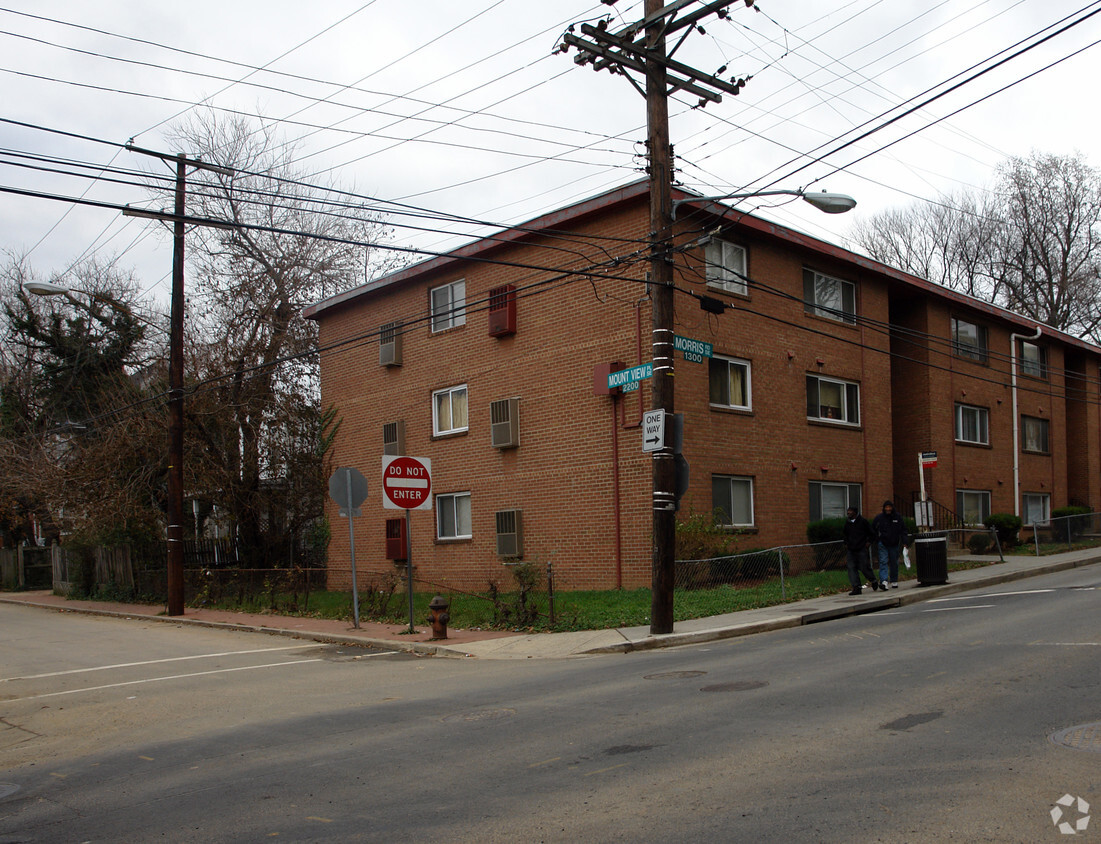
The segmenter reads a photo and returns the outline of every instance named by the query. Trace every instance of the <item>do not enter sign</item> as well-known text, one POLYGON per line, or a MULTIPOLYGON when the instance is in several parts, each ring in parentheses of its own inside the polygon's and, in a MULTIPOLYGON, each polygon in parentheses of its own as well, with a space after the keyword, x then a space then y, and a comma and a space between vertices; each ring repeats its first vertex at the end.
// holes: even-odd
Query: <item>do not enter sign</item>
POLYGON ((382 461, 383 475, 382 486, 384 507, 390 509, 432 509, 431 492, 431 459, 402 456, 383 456, 382 461))

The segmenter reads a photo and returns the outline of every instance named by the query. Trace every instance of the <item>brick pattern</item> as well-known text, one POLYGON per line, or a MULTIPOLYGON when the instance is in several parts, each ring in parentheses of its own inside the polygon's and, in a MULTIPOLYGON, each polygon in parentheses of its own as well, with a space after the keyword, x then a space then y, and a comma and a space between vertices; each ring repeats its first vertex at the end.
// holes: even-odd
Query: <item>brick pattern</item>
MULTIPOLYGON (((360 582, 394 569, 385 556, 384 519, 401 514, 381 505, 382 426, 404 419, 406 454, 432 458, 434 492, 471 492, 472 540, 437 541, 435 512, 412 512, 412 555, 418 578, 449 587, 479 589, 512 581, 496 551, 495 512, 509 508, 523 511, 524 561, 554 565, 556 584, 565 590, 649 585, 651 565, 651 458, 641 451, 641 414, 650 405, 649 386, 618 396, 593 395, 593 367, 617 361, 627 366, 649 360, 651 315, 644 285, 647 263, 637 259, 588 277, 507 265, 511 263, 584 271, 614 255, 647 254, 648 214, 644 195, 562 223, 569 237, 531 235, 491 250, 486 261, 435 262, 426 269, 320 314, 322 404, 337 407, 341 420, 333 464, 356 466, 367 476, 371 492, 355 525, 360 582), (428 322, 428 289, 463 277, 466 283, 466 324, 434 335, 428 322), (468 431, 433 438, 431 392, 460 384, 468 385, 468 431), (519 397, 520 446, 502 451, 490 445, 490 402, 519 397), (488 335, 489 290, 508 284, 517 287, 516 334, 497 338, 488 335), (402 366, 379 366, 377 328, 396 319, 405 322, 402 366)), ((676 332, 714 345, 715 354, 745 359, 751 363, 752 407, 747 413, 710 407, 707 364, 676 360, 677 410, 685 414, 685 454, 692 472, 681 513, 710 511, 712 473, 753 478, 755 527, 738 540, 742 548, 805 542, 810 482, 861 483, 865 512, 874 513, 883 499, 917 490, 917 453, 931 448, 940 454, 940 465, 928 474, 929 495, 954 509, 956 488, 991 489, 994 511, 1013 511, 1009 327, 986 317, 992 360, 985 366, 954 356, 947 340, 954 309, 945 301, 911 289, 864 263, 814 249, 812 241, 787 239, 733 224, 725 236, 746 247, 752 287, 744 297, 705 286, 701 248, 677 256, 676 332), (853 426, 807 420, 805 379, 809 373, 860 384, 860 424, 853 426), (858 314, 871 320, 854 325, 806 313, 802 300, 805 267, 856 285, 858 314), (990 448, 956 444, 953 406, 958 400, 990 409, 990 448), (687 292, 712 296, 733 306, 721 315, 707 314, 687 292), (887 323, 946 339, 933 343, 886 330, 887 323)), ((1054 508, 1073 495, 1101 505, 1101 425, 1098 413, 1098 360, 1081 352, 1069 363, 1084 375, 1070 404, 1065 399, 1063 347, 1050 343, 1048 380, 1021 379, 1021 411, 1051 420, 1051 455, 1021 455, 1021 490, 1051 493, 1054 508)), ((330 579, 335 588, 350 584, 347 526, 331 506, 330 579)))

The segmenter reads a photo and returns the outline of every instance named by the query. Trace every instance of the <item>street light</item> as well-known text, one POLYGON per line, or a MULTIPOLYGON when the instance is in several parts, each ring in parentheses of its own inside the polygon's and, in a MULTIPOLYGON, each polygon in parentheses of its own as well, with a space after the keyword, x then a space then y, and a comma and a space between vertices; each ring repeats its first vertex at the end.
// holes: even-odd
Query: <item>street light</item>
POLYGON ((730 199, 742 199, 782 195, 798 197, 825 213, 832 214, 844 213, 853 209, 857 203, 853 197, 844 194, 824 192, 807 192, 801 189, 792 190, 776 189, 778 190, 728 194, 719 196, 693 197, 672 201, 672 219, 676 220, 676 211, 679 206, 686 203, 719 201, 730 199))

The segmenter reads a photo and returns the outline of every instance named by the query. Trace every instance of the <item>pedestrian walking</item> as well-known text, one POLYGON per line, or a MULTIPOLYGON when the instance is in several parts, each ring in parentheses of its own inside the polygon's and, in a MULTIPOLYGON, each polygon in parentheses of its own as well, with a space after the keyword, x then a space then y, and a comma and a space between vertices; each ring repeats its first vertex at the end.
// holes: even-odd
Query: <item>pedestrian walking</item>
POLYGON ((860 574, 863 574, 875 591, 880 586, 870 566, 869 547, 876 537, 868 520, 860 514, 856 507, 848 507, 847 516, 842 532, 847 552, 847 570, 852 590, 849 595, 862 595, 860 574))
POLYGON ((880 589, 898 588, 898 564, 900 555, 909 542, 907 527, 904 518, 894 510, 893 501, 884 501, 881 513, 876 516, 871 525, 878 543, 880 589))

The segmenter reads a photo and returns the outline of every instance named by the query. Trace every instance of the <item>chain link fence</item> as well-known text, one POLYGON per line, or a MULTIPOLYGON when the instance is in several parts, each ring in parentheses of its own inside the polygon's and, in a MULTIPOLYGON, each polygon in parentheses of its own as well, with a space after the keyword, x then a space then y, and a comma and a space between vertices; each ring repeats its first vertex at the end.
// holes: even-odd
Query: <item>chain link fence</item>
POLYGON ((1038 557, 1044 552, 1051 553, 1101 546, 1101 513, 1086 513, 1053 518, 1045 523, 1032 525, 1032 544, 1038 557))

